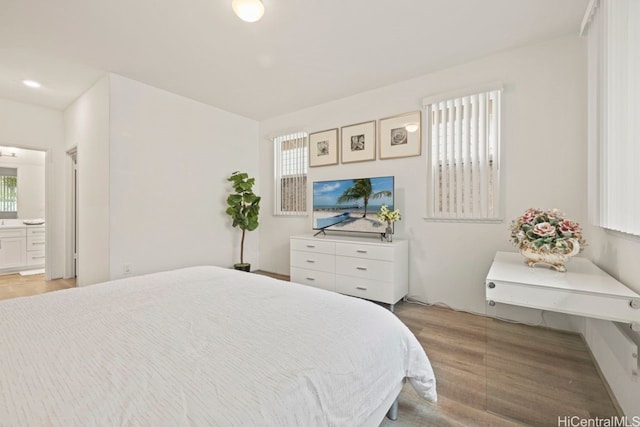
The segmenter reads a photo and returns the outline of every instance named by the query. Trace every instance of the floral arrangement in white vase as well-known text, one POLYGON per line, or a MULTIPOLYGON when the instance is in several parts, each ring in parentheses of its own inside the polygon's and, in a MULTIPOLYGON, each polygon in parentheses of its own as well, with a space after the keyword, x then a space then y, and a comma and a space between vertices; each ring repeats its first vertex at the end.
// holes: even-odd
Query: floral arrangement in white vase
POLYGON ((546 264, 560 271, 566 271, 564 264, 568 259, 582 251, 587 244, 583 238, 581 226, 576 222, 565 217, 564 213, 558 209, 554 209, 546 211, 530 208, 521 216, 515 219, 511 225, 511 242, 528 260, 528 265, 546 264))
POLYGON ((380 210, 377 214, 377 217, 380 222, 386 222, 387 226, 385 232, 381 234, 381 238, 385 239, 389 242, 391 242, 393 233, 392 224, 397 221, 401 220, 401 214, 399 209, 389 210, 386 204, 382 204, 380 210))

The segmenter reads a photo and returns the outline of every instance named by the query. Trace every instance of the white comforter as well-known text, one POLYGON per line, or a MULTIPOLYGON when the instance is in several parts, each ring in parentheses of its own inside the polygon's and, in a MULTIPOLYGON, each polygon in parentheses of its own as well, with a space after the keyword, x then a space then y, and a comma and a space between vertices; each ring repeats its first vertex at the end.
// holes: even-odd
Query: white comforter
POLYGON ((434 375, 425 353, 413 335, 392 313, 374 304, 341 295, 255 275, 214 267, 197 267, 109 282, 92 286, 0 302, 0 426, 122 426, 229 425, 353 426, 362 423, 391 393, 406 376, 420 395, 433 402, 436 398, 434 375))

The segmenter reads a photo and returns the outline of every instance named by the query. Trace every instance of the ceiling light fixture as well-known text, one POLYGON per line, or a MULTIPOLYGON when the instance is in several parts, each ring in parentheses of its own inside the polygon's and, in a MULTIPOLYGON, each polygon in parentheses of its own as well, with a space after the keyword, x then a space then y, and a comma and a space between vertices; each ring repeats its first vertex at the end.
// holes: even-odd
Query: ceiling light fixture
POLYGON ((42 85, 38 82, 33 80, 22 80, 23 84, 29 87, 34 88, 40 88, 41 86, 42 85))
POLYGON ((405 129, 409 132, 412 133, 417 131, 419 127, 418 124, 413 123, 405 125, 405 129))
POLYGON ((255 22, 261 19, 265 11, 264 6, 261 0, 232 0, 232 7, 237 16, 244 21, 249 22, 255 22))

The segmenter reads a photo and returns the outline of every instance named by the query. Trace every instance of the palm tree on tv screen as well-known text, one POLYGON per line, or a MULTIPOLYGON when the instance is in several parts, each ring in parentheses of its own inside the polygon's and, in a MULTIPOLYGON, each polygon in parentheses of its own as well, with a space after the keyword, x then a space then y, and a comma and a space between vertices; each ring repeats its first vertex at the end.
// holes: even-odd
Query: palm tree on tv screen
POLYGON ((368 177, 365 179, 354 179, 354 185, 346 189, 343 193, 337 200, 338 204, 357 201, 363 198, 364 206, 364 212, 362 217, 365 218, 367 213, 367 208, 369 199, 378 199, 384 197, 391 197, 392 193, 388 190, 379 191, 374 193, 373 192, 371 181, 368 177))

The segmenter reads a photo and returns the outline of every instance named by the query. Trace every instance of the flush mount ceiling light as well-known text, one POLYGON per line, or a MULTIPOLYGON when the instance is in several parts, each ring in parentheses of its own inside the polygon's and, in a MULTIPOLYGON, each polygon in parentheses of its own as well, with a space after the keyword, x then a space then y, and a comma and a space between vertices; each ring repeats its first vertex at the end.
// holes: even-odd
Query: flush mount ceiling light
POLYGON ((261 19, 264 13, 264 6, 261 0, 232 0, 232 7, 237 16, 244 21, 249 22, 255 22, 261 19))
POLYGON ((405 125, 405 129, 409 132, 412 133, 417 131, 419 127, 418 124, 413 123, 405 125))
POLYGON ((40 88, 41 86, 42 85, 38 82, 33 80, 22 80, 23 84, 29 87, 34 88, 40 88))

